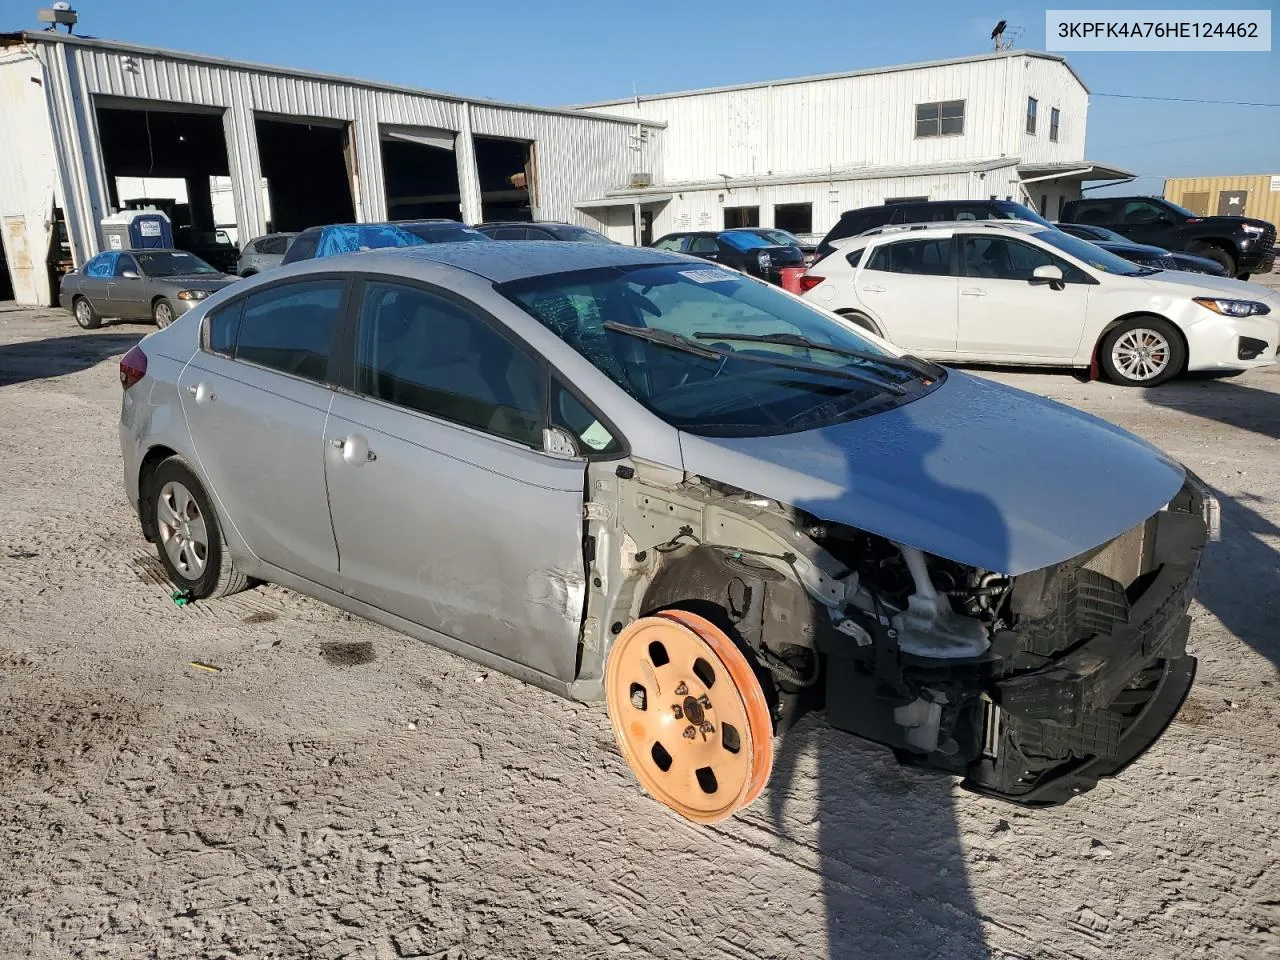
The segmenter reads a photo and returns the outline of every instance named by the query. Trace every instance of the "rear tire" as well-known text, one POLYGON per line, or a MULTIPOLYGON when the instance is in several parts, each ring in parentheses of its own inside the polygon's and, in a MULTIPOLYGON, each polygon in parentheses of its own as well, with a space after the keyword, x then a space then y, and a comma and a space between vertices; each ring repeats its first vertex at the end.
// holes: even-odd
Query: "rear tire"
POLYGON ((158 466, 147 483, 146 506, 155 535, 159 558, 172 582, 196 600, 220 598, 240 591, 249 586, 248 578, 237 569, 229 553, 211 502, 199 480, 181 458, 171 457, 158 466))
POLYGON ((1235 277, 1236 264, 1234 257, 1229 253, 1216 245, 1199 243, 1193 244, 1189 252, 1216 262, 1224 268, 1228 277, 1235 277))
POLYGON ((158 329, 163 329, 172 324, 175 318, 175 314, 172 306, 168 300, 164 298, 158 298, 153 305, 153 319, 158 329))
POLYGON ((1099 364, 1109 380, 1120 385, 1139 387, 1152 387, 1168 381, 1182 371, 1186 363, 1186 351, 1180 335, 1169 321, 1153 316, 1130 318, 1107 333, 1101 342, 1098 352, 1099 364))
POLYGON ((99 329, 102 324, 102 318, 93 307, 91 303, 86 297, 78 296, 73 300, 73 315, 78 325, 83 329, 99 329))

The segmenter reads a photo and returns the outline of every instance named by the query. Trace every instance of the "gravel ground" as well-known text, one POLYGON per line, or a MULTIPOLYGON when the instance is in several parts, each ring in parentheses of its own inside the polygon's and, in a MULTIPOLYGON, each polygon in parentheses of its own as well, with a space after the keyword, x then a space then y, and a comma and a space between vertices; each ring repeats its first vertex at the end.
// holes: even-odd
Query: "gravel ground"
POLYGON ((983 372, 1101 415, 1145 436, 1190 465, 1222 495, 1225 542, 1210 546, 1191 634, 1201 673, 1188 703, 1163 740, 1120 778, 1058 810, 1028 811, 959 792, 951 779, 900 769, 884 751, 806 720, 782 742, 771 786, 747 812, 711 829, 689 825, 640 794, 613 745, 603 707, 573 704, 275 586, 178 609, 122 495, 115 425, 120 401, 114 360, 146 330, 131 324, 83 334, 64 313, 0 306, 0 954, 2 958, 540 958, 552 956, 689 958, 968 957, 1128 958, 1280 956, 1280 765, 1277 673, 1280 651, 1280 368, 1222 381, 1186 380, 1151 391, 1126 390, 1057 373, 983 372))

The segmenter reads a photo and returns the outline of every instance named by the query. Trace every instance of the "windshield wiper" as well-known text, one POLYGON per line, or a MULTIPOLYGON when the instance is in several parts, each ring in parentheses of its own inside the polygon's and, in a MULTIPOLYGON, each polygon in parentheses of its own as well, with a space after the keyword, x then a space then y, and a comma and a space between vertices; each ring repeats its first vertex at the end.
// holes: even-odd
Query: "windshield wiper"
POLYGON ((762 357, 721 350, 705 346, 684 336, 673 332, 645 327, 639 327, 606 320, 602 325, 603 329, 624 334, 686 352, 708 359, 730 359, 814 373, 842 379, 856 380, 900 395, 906 392, 901 385, 884 380, 879 377, 848 369, 832 367, 783 357, 762 357))
POLYGON ((855 349, 821 343, 796 334, 781 333, 765 334, 742 334, 730 332, 700 331, 693 334, 696 339, 717 339, 737 341, 769 343, 817 350, 898 369, 932 380, 937 378, 937 374, 931 371, 926 362, 909 357, 900 358, 887 355, 879 355, 855 349))

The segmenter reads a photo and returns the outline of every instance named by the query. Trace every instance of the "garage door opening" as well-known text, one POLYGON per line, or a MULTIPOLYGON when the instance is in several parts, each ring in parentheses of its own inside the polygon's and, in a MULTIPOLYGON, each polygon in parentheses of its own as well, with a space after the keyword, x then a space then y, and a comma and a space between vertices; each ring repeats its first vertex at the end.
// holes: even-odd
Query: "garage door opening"
POLYGON ((382 131, 381 147, 388 216, 392 220, 443 218, 461 220, 461 200, 456 156, 453 150, 455 132, 422 128, 387 128, 382 131))
POLYGON ((164 211, 172 222, 175 246, 196 254, 220 269, 233 269, 238 252, 224 234, 219 238, 214 211, 213 179, 229 177, 228 160, 221 111, 187 111, 144 109, 113 105, 96 107, 110 206, 115 210, 153 207, 164 211))
POLYGON ((261 170, 270 200, 271 219, 267 226, 268 232, 299 231, 311 226, 353 222, 355 218, 350 164, 351 148, 349 123, 275 119, 257 115, 255 119, 261 170))
POLYGON ((538 205, 535 151, 533 142, 502 138, 475 136, 474 140, 476 161, 481 191, 483 219, 487 221, 502 220, 529 221, 535 219, 538 205))

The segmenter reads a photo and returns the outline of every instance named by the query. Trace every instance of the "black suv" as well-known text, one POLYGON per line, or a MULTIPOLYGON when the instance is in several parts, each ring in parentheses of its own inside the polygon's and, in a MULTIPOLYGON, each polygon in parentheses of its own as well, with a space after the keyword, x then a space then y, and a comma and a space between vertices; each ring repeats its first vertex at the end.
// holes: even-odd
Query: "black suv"
POLYGON ((686 232, 667 234, 651 244, 652 248, 680 252, 728 266, 772 283, 779 284, 781 280, 781 269, 785 267, 805 267, 805 256, 798 247, 791 245, 779 245, 759 235, 754 230, 733 228, 719 231, 686 232))
POLYGON ((582 226, 560 222, 546 221, 523 222, 517 221, 499 221, 480 224, 474 228, 494 240, 544 240, 606 244, 611 244, 615 242, 598 232, 582 226))
POLYGON ((1213 260, 1221 265, 1229 276, 1246 279, 1252 274, 1269 272, 1274 264, 1275 226, 1265 221, 1235 216, 1212 216, 1200 217, 1170 201, 1153 197, 1106 197, 1067 202, 1060 219, 1064 222, 1106 227, 1136 242, 1160 246, 1173 251, 1184 251, 1213 260))
POLYGON ((1023 204, 1005 200, 965 200, 961 201, 926 201, 885 204, 846 211, 818 245, 816 253, 819 260, 832 252, 834 241, 863 233, 868 230, 892 224, 957 221, 962 220, 1022 220, 1052 226, 1048 221, 1023 204))

